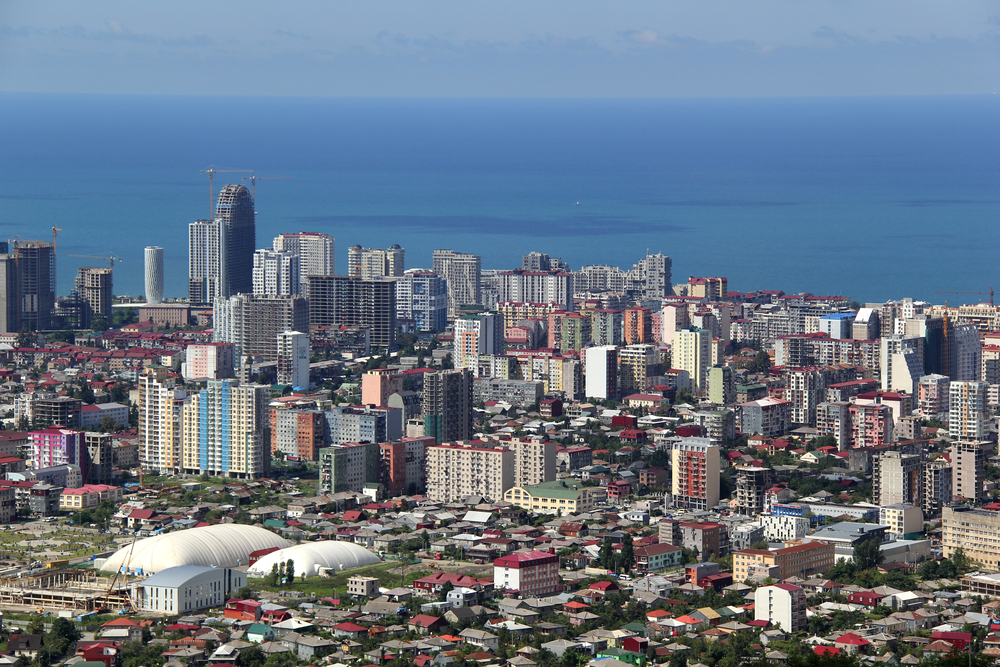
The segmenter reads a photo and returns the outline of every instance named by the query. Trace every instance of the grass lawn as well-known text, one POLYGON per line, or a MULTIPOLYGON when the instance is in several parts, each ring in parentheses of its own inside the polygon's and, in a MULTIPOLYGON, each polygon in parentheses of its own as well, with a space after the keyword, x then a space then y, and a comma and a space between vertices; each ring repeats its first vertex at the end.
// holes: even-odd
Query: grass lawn
POLYGON ((431 573, 417 565, 406 566, 403 571, 405 575, 401 582, 399 564, 391 560, 379 564, 353 569, 339 573, 331 577, 311 577, 305 580, 297 579, 292 585, 274 587, 263 584, 263 579, 249 579, 248 584, 252 589, 270 591, 295 590, 319 597, 340 597, 347 594, 347 580, 353 575, 379 577, 381 586, 389 588, 409 585, 415 580, 431 573))

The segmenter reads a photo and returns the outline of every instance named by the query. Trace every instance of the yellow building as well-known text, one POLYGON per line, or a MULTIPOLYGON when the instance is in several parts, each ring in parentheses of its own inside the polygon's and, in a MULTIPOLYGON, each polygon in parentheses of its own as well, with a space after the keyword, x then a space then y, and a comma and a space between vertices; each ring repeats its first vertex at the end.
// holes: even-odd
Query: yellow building
POLYGON ((735 581, 743 581, 753 576, 756 570, 762 573, 767 568, 767 576, 780 581, 792 576, 808 578, 815 574, 820 574, 832 568, 835 563, 834 544, 820 541, 812 541, 772 551, 749 549, 733 553, 733 575, 735 581))
POLYGON ((589 511, 598 501, 604 499, 605 493, 597 487, 585 487, 576 481, 560 480, 529 486, 519 486, 509 489, 504 495, 504 500, 522 508, 540 513, 562 515, 589 511))

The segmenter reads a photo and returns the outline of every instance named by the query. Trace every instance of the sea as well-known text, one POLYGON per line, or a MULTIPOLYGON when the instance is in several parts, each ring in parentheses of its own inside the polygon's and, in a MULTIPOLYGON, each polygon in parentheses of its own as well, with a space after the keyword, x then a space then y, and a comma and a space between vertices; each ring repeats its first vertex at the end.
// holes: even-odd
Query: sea
POLYGON ((165 248, 166 297, 187 296, 187 224, 210 214, 209 166, 216 168, 213 190, 256 174, 257 247, 268 247, 279 232, 314 231, 335 235, 337 272, 345 272, 348 246, 405 247, 407 268, 430 268, 432 250, 443 247, 481 255, 483 268, 517 269, 522 255, 534 250, 564 259, 573 270, 592 263, 630 267, 648 251, 670 255, 674 284, 691 276, 726 276, 733 291, 765 289, 847 296, 862 302, 908 297, 941 303, 977 303, 990 297, 956 292, 986 292, 999 285, 998 236, 1000 205, 1000 99, 995 96, 711 99, 384 99, 49 95, 1 94, 0 103, 0 236, 49 240, 54 226, 58 231, 58 292, 69 293, 77 267, 105 263, 72 255, 115 256, 115 294, 140 295, 143 290, 143 247, 156 244, 165 248))

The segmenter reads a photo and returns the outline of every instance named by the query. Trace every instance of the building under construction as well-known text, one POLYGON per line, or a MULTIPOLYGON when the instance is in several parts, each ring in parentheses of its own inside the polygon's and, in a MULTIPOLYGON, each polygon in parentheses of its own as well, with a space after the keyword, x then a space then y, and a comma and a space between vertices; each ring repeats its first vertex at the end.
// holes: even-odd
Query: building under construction
POLYGON ((0 579, 0 606, 6 610, 22 612, 58 610, 71 610, 82 613, 106 609, 112 611, 133 610, 125 580, 113 579, 110 583, 107 578, 98 576, 93 570, 67 568, 28 573, 24 576, 0 579))

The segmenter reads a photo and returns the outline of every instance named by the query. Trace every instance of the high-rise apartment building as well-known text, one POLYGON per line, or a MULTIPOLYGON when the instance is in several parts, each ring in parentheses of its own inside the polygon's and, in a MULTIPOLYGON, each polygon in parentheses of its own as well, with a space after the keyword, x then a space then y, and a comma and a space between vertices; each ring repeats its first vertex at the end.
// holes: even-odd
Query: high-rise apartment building
POLYGON ((942 545, 945 559, 952 557, 958 549, 962 549, 966 557, 980 564, 987 570, 994 571, 1000 567, 1000 551, 997 547, 997 536, 1000 532, 1000 512, 991 511, 972 507, 963 506, 959 507, 944 507, 942 511, 942 545))
POLYGON ((524 487, 556 480, 556 464, 557 446, 555 442, 537 437, 513 439, 508 446, 514 453, 514 486, 524 487))
POLYGON ((766 621, 787 633, 794 633, 805 630, 807 626, 806 601, 806 592, 800 587, 785 583, 758 587, 755 599, 754 612, 756 621, 766 621))
POLYGON ((371 249, 356 245, 348 248, 348 276, 369 280, 385 276, 403 276, 405 269, 405 250, 395 243, 388 249, 371 249))
POLYGON ((736 492, 737 503, 736 508, 737 513, 755 518, 767 510, 767 490, 777 481, 773 469, 754 466, 745 466, 737 469, 736 492))
POLYGON ((619 345, 623 342, 623 315, 620 311, 609 309, 595 309, 591 315, 592 323, 591 330, 593 343, 598 346, 619 345))
POLYGON ((433 272, 417 269, 406 270, 402 277, 394 281, 397 319, 412 320, 417 331, 422 332, 437 332, 446 328, 448 319, 448 294, 445 280, 433 272))
POLYGON ((519 269, 511 271, 503 271, 498 274, 499 282, 499 293, 498 300, 502 302, 531 303, 557 303, 561 309, 569 312, 574 309, 573 296, 573 273, 558 271, 528 271, 519 269))
POLYGON ((659 253, 651 254, 647 252, 647 256, 641 259, 633 266, 628 275, 629 291, 635 298, 648 299, 656 299, 672 295, 671 271, 672 265, 671 258, 659 253))
POLYGON ((304 286, 308 275, 335 275, 335 241, 333 236, 312 232, 284 233, 274 238, 273 247, 274 251, 286 251, 297 255, 299 259, 300 278, 304 286))
POLYGON ((225 246, 227 238, 223 223, 218 220, 197 220, 189 225, 189 301, 194 304, 212 303, 216 298, 228 296, 230 292, 226 283, 227 275, 226 267, 227 255, 225 246))
POLYGON ((686 438, 670 445, 672 468, 671 492, 673 505, 680 508, 710 510, 719 503, 720 477, 719 445, 716 441, 706 438, 686 438))
POLYGON ((323 411, 303 409, 288 409, 271 407, 269 411, 270 431, 270 448, 272 453, 280 452, 288 456, 295 456, 302 460, 318 460, 319 452, 325 444, 324 435, 326 422, 323 411))
POLYGON ((214 325, 213 340, 217 342, 228 342, 234 344, 237 360, 247 356, 260 357, 266 362, 277 361, 277 349, 275 344, 278 334, 288 330, 297 331, 308 331, 310 320, 309 302, 302 296, 268 296, 249 294, 239 294, 232 297, 215 301, 213 311, 214 325))
POLYGON ((85 432, 84 437, 85 462, 81 467, 82 483, 91 485, 100 484, 110 484, 112 480, 113 464, 113 436, 109 433, 85 432))
POLYGON ((985 466, 987 460, 994 450, 991 442, 953 442, 950 448, 952 475, 952 493, 954 498, 964 498, 970 500, 979 500, 984 496, 985 466))
POLYGON ((450 321, 456 317, 460 306, 471 304, 479 304, 481 300, 480 284, 481 266, 481 257, 466 253, 459 253, 449 250, 434 250, 433 255, 433 272, 446 280, 448 294, 448 316, 450 321))
POLYGON ((919 378, 924 376, 924 337, 909 337, 901 335, 890 335, 882 338, 880 351, 881 369, 881 388, 885 391, 902 391, 912 395, 918 395, 919 378))
POLYGON ((592 321, 590 317, 577 313, 567 313, 559 319, 561 332, 559 349, 563 352, 567 352, 583 350, 585 345, 591 341, 591 331, 592 321))
POLYGON ((306 295, 309 301, 309 325, 314 326, 337 327, 367 327, 370 332, 370 341, 372 348, 395 349, 397 334, 397 313, 394 283, 389 280, 369 280, 348 276, 308 276, 306 283, 306 295))
POLYGON ((851 448, 851 419, 849 410, 850 404, 842 401, 829 401, 817 404, 816 415, 816 428, 820 436, 829 435, 835 438, 839 451, 845 451, 851 448))
POLYGON ((182 407, 187 394, 183 388, 178 388, 170 377, 171 369, 154 365, 143 370, 139 377, 138 417, 138 452, 140 464, 145 468, 162 473, 176 472, 182 468, 182 407))
POLYGON ((86 457, 85 436, 84 432, 54 426, 38 431, 30 432, 29 459, 28 463, 35 469, 66 465, 75 465, 84 470, 86 457))
POLYGON ((161 303, 163 298, 164 284, 164 255, 162 247, 154 246, 147 246, 144 253, 145 267, 145 296, 147 305, 155 305, 161 303))
POLYGON ((980 376, 982 363, 982 347, 978 328, 972 324, 955 326, 949 337, 949 343, 951 347, 949 355, 951 379, 957 381, 970 381, 982 379, 980 376))
POLYGON ((885 451, 873 461, 873 496, 875 504, 882 506, 904 503, 920 506, 923 501, 924 465, 919 455, 908 455, 898 451, 885 451))
POLYGON ((376 484, 380 482, 380 452, 379 445, 375 443, 346 443, 320 449, 320 491, 327 494, 349 491, 362 492, 367 484, 376 484))
POLYGON ((498 313, 483 313, 474 315, 466 315, 456 319, 454 325, 454 344, 452 358, 454 368, 466 368, 471 370, 474 374, 478 374, 478 363, 480 355, 498 355, 504 353, 504 337, 503 316, 498 313))
POLYGON ((790 429, 791 402, 773 397, 768 397, 740 404, 738 410, 741 426, 741 432, 745 434, 756 434, 771 438, 783 435, 790 429))
POLYGON ((31 331, 51 329, 51 314, 55 304, 56 263, 54 247, 51 242, 35 241, 15 241, 13 245, 17 271, 18 317, 18 330, 25 329, 31 331))
POLYGON ((987 394, 989 386, 986 382, 974 381, 952 381, 949 386, 949 408, 948 417, 949 435, 952 439, 968 441, 981 441, 988 439, 988 426, 989 414, 987 410, 987 394))
POLYGON ((926 517, 938 516, 943 508, 951 504, 953 495, 952 488, 953 475, 950 463, 943 458, 939 458, 925 463, 923 488, 924 496, 921 506, 926 517))
POLYGON ((324 411, 325 427, 325 443, 333 445, 351 443, 379 443, 401 438, 403 434, 402 409, 367 405, 336 407, 324 411))
POLYGON ((626 396, 632 393, 644 393, 654 384, 658 383, 663 374, 662 357, 659 347, 648 344, 637 344, 621 347, 618 351, 619 373, 619 389, 622 396, 626 396))
POLYGON ((533 251, 522 256, 522 269, 528 271, 568 271, 568 266, 559 258, 551 257, 546 254, 533 251))
POLYGON ((310 343, 308 334, 295 331, 285 331, 277 335, 277 383, 305 389, 309 388, 310 343))
POLYGON ((920 416, 924 419, 933 419, 944 420, 948 419, 950 394, 949 388, 951 380, 948 376, 937 374, 925 375, 919 379, 918 395, 920 416))
POLYGON ((630 345, 642 343, 651 343, 655 342, 652 335, 652 313, 650 309, 641 306, 637 306, 625 310, 623 313, 623 337, 626 344, 630 345))
POLYGON ((79 267, 75 282, 75 291, 83 307, 81 327, 89 328, 95 316, 102 316, 106 325, 112 321, 113 286, 113 269, 105 267, 79 267))
POLYGON ((504 492, 514 486, 514 452, 506 449, 457 445, 435 445, 427 448, 427 495, 432 501, 445 503, 462 501, 471 496, 481 496, 492 502, 502 500, 504 492))
POLYGON ((455 369, 427 373, 424 377, 424 390, 422 402, 422 409, 424 425, 424 435, 434 437, 438 444, 468 439, 472 438, 472 395, 473 375, 469 369, 455 369))
POLYGON ((16 257, 13 251, 10 251, 8 242, 0 240, 0 328, 5 332, 11 332, 20 331, 18 277, 16 257))
POLYGON ((257 295, 276 296, 287 296, 301 294, 300 257, 291 251, 276 251, 268 249, 258 249, 253 256, 253 293, 257 295))
POLYGON ((711 358, 711 345, 712 339, 711 332, 703 329, 689 328, 675 332, 671 364, 674 368, 687 371, 695 391, 700 392, 706 389, 708 369, 713 365, 711 358))
POLYGON ((233 377, 236 366, 235 348, 233 343, 214 342, 216 343, 200 343, 189 345, 185 350, 185 360, 182 364, 181 371, 185 381, 213 379, 223 379, 233 377))
POLYGON ((268 414, 266 408, 270 387, 265 385, 241 384, 235 379, 208 380, 207 387, 192 395, 182 411, 183 436, 182 441, 182 466, 186 473, 245 479, 254 479, 266 473, 269 459, 267 453, 270 443, 268 414))
POLYGON ((617 383, 618 363, 618 348, 613 345, 586 348, 585 352, 586 368, 586 385, 585 394, 588 398, 616 400, 618 395, 617 383))
POLYGON ((732 405, 736 403, 736 395, 735 372, 733 368, 728 366, 715 365, 708 370, 708 388, 709 400, 713 403, 724 406, 732 405))
POLYGON ((854 403, 849 406, 849 412, 851 419, 851 442, 853 447, 871 447, 889 443, 893 440, 893 428, 894 422, 891 408, 887 405, 873 404, 860 404, 854 403))
POLYGON ((728 293, 728 280, 724 277, 698 277, 690 276, 687 285, 687 295, 706 299, 711 302, 725 301, 728 293))
POLYGON ((381 480, 389 496, 394 497, 424 493, 426 489, 425 477, 426 469, 427 448, 435 444, 434 439, 429 437, 407 437, 389 442, 379 443, 382 459, 381 480))
POLYGON ((253 256, 256 246, 254 201, 249 190, 243 185, 227 184, 220 192, 216 208, 215 218, 221 221, 226 236, 224 244, 226 279, 224 284, 229 291, 222 296, 253 292, 253 256))

